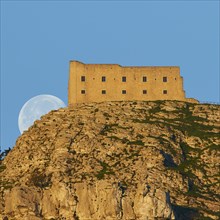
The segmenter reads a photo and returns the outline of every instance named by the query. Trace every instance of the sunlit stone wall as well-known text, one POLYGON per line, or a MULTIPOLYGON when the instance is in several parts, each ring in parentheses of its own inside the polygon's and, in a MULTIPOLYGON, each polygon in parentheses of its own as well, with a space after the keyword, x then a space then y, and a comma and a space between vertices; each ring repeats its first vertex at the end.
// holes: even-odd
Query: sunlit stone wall
POLYGON ((141 100, 175 100, 186 101, 185 92, 183 89, 183 79, 180 75, 180 68, 175 66, 157 67, 148 66, 132 67, 134 66, 125 67, 115 64, 86 64, 76 61, 70 61, 69 85, 68 92, 68 101, 69 105, 78 103, 110 101, 141 100))

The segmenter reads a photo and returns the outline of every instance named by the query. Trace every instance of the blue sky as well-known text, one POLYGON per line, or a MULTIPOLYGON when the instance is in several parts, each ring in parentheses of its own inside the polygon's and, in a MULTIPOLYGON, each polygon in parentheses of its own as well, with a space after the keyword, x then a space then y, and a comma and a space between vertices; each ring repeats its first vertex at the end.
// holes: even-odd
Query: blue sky
POLYGON ((69 60, 77 60, 87 63, 116 63, 121 65, 138 66, 180 66, 181 74, 184 78, 184 86, 187 97, 193 97, 201 101, 208 101, 219 102, 219 1, 93 1, 6 1, 1 1, 1 145, 3 149, 14 146, 16 138, 20 135, 17 124, 19 112, 25 102, 34 96, 42 94, 50 94, 58 97, 67 103, 67 88, 69 64, 69 60))

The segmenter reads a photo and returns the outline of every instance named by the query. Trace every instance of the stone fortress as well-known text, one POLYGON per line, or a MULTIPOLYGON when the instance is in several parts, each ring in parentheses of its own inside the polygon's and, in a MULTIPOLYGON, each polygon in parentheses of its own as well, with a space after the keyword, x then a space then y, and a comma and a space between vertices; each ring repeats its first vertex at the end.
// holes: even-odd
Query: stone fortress
POLYGON ((113 101, 132 101, 130 100, 143 101, 168 100, 174 100, 198 103, 198 101, 194 99, 185 97, 185 92, 183 88, 183 79, 180 75, 180 68, 176 66, 162 66, 164 67, 144 66, 139 67, 133 66, 128 66, 124 67, 116 64, 86 64, 76 61, 70 61, 69 83, 68 88, 68 104, 73 105, 79 103, 113 101))

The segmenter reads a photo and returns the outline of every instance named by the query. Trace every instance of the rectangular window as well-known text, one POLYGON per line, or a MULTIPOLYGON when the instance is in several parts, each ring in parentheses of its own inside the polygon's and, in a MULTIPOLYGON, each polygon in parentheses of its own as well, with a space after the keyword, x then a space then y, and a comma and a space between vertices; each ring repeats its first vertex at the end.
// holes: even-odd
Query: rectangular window
POLYGON ((147 77, 145 76, 143 76, 143 82, 147 82, 147 77))
POLYGON ((102 76, 102 82, 106 82, 106 77, 104 76, 102 76))
POLYGON ((163 90, 163 94, 167 94, 167 90, 163 90))
POLYGON ((122 82, 126 82, 126 77, 124 75, 122 78, 122 82))
POLYGON ((85 94, 85 90, 81 90, 81 94, 85 94))
POLYGON ((122 94, 126 94, 126 90, 122 90, 122 94))
POLYGON ((167 77, 163 77, 163 82, 167 82, 167 77))
POLYGON ((143 94, 147 94, 147 90, 143 90, 143 94))
POLYGON ((85 76, 81 76, 81 81, 84 82, 85 82, 85 76))
POLYGON ((102 90, 102 94, 106 94, 106 90, 102 90))

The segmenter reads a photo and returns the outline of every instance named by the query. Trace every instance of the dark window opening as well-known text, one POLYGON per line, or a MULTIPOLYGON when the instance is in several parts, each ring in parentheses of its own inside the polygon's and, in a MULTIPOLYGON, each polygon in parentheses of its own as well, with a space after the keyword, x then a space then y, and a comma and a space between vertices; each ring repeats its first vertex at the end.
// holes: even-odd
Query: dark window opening
POLYGON ((126 82, 126 77, 124 75, 122 78, 122 82, 126 82))
POLYGON ((122 90, 122 94, 126 94, 126 90, 122 90))
POLYGON ((85 90, 81 90, 81 94, 85 94, 85 90))
POLYGON ((163 90, 163 94, 167 94, 167 90, 163 90))
POLYGON ((81 81, 84 82, 85 82, 85 76, 81 76, 81 81))
POLYGON ((163 77, 163 82, 167 82, 167 77, 163 77))
POLYGON ((102 94, 106 94, 106 90, 102 90, 102 94))
POLYGON ((143 94, 147 94, 147 90, 143 90, 143 94))
POLYGON ((102 82, 106 82, 106 77, 104 76, 102 76, 102 82))
POLYGON ((147 82, 147 77, 145 76, 143 76, 143 82, 147 82))

